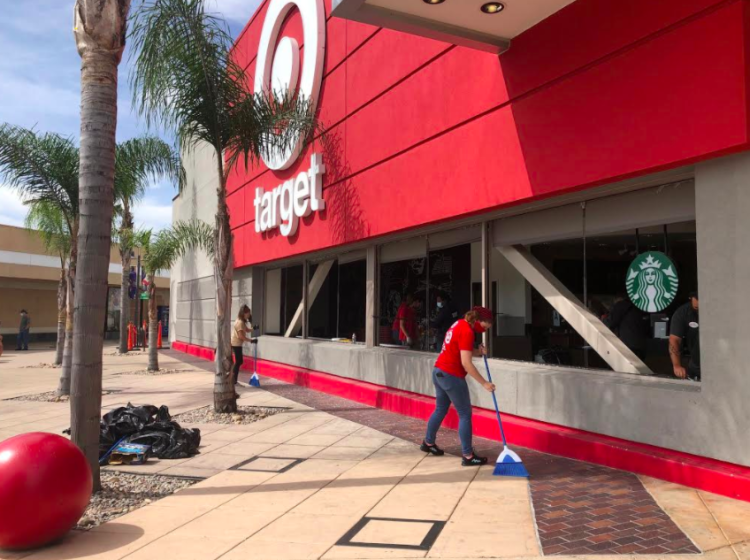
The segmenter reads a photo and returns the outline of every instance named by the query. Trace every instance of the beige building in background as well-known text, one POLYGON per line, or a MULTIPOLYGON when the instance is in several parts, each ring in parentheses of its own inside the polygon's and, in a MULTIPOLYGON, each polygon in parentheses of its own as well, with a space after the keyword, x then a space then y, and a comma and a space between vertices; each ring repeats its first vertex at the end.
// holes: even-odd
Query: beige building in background
MULTIPOLYGON (((6 348, 14 347, 20 319, 19 313, 22 308, 28 311, 32 321, 30 335, 32 341, 55 341, 57 329, 57 292, 61 265, 59 257, 47 253, 40 237, 31 230, 0 224, 0 332, 3 336, 6 348)), ((121 263, 118 249, 116 245, 111 248, 106 325, 102 326, 108 338, 117 338, 119 330, 121 263)), ((169 271, 163 271, 157 278, 157 306, 161 308, 167 319, 164 323, 168 326, 169 294, 169 271)), ((131 318, 135 317, 136 301, 131 300, 131 318)), ((131 263, 136 266, 138 251, 131 263)), ((145 300, 142 309, 147 313, 145 300)))

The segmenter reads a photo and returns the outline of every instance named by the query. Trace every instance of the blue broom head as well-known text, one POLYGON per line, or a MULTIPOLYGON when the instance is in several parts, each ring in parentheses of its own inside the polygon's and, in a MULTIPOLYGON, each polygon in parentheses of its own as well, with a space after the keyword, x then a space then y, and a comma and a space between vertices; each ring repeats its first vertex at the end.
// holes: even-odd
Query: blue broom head
POLYGON ((253 374, 249 382, 250 385, 256 387, 260 387, 260 381, 258 376, 257 373, 253 373, 253 374))
POLYGON ((529 474, 518 455, 507 447, 505 447, 497 459, 493 475, 498 476, 519 477, 528 478, 529 474))

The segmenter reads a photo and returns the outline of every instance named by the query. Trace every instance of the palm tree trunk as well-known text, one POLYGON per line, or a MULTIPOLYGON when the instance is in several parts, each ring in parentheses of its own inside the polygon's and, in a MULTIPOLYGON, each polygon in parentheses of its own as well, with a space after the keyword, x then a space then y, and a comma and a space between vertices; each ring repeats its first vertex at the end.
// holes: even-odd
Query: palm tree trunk
MULTIPOLYGON (((122 242, 123 236, 121 234, 121 245, 120 250, 122 266, 122 274, 120 300, 120 308, 121 312, 119 326, 119 351, 122 355, 128 352, 128 335, 127 328, 129 320, 130 304, 128 291, 129 285, 129 277, 131 257, 131 251, 129 247, 122 248, 122 242)), ((127 201, 124 200, 121 233, 127 230, 132 230, 133 224, 133 219, 127 201)))
POLYGON ((148 288, 149 297, 148 304, 149 327, 148 350, 148 371, 159 371, 157 342, 158 338, 158 329, 156 297, 155 276, 153 273, 149 273, 147 277, 149 283, 148 288))
POLYGON ((237 412, 236 394, 232 374, 232 356, 230 332, 230 319, 232 295, 233 261, 233 242, 226 199, 226 181, 220 164, 219 176, 222 180, 218 193, 218 203, 216 219, 215 258, 214 268, 216 286, 217 334, 217 347, 215 361, 214 400, 214 412, 237 412))
POLYGON ((61 366, 63 362, 63 354, 65 339, 66 315, 67 317, 66 307, 67 283, 66 279, 67 271, 63 265, 60 272, 60 278, 58 286, 58 320, 57 329, 56 354, 54 364, 57 366, 61 366))
POLYGON ((71 439, 84 453, 92 470, 95 492, 101 489, 99 466, 99 434, 102 388, 102 360, 107 297, 112 215, 114 202, 114 178, 116 139, 118 69, 125 43, 127 17, 131 0, 77 0, 75 8, 75 36, 81 60, 81 123, 79 189, 80 222, 77 242, 79 254, 75 303, 72 388, 71 395, 71 439))
POLYGON ((76 224, 71 235, 72 242, 68 270, 66 297, 66 317, 62 369, 56 396, 65 396, 70 395, 71 388, 73 345, 74 299, 75 297, 75 279, 77 263, 77 236, 78 228, 76 224))

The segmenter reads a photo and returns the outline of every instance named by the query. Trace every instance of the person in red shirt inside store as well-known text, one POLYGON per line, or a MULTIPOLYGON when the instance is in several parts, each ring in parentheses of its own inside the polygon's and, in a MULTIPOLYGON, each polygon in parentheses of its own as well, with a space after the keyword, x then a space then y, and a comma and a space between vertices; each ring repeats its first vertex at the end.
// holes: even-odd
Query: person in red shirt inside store
POLYGON ((452 403, 459 415, 459 433, 462 449, 462 466, 479 466, 487 463, 487 458, 475 455, 472 444, 472 407, 466 376, 470 376, 489 392, 494 392, 495 385, 485 380, 473 364, 472 358, 487 354, 482 344, 474 350, 475 335, 483 333, 491 327, 493 322, 493 314, 489 309, 477 306, 467 313, 464 318, 456 321, 446 333, 442 348, 432 372, 433 382, 436 392, 436 407, 428 423, 426 435, 421 446, 422 451, 439 457, 445 454, 436 444, 437 433, 452 403))
POLYGON ((394 341, 398 340, 403 346, 411 347, 415 344, 417 337, 417 312, 421 302, 414 298, 412 294, 407 294, 406 298, 400 305, 392 328, 394 341))

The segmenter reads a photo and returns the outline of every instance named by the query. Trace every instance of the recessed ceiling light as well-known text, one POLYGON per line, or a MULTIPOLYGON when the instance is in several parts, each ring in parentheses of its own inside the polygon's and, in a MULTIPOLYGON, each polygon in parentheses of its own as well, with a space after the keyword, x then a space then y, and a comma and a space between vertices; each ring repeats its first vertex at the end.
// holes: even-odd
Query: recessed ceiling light
POLYGON ((495 14, 501 12, 505 6, 500 2, 489 2, 482 5, 481 9, 483 13, 490 14, 495 14))
POLYGON ((432 5, 440 4, 444 2, 446 0, 423 0, 424 3, 432 5))

